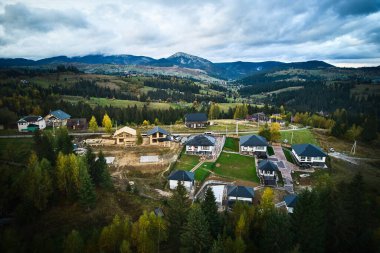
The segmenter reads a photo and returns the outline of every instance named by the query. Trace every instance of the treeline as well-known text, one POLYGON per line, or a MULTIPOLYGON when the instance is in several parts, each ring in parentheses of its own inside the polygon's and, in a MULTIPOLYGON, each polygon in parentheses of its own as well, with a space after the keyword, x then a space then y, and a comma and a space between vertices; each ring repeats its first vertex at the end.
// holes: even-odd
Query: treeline
POLYGON ((192 81, 174 78, 157 77, 159 78, 149 79, 144 81, 144 86, 152 87, 160 89, 167 89, 176 90, 182 92, 186 92, 198 94, 200 93, 200 86, 193 83, 192 81))
POLYGON ((302 82, 281 81, 277 82, 271 83, 258 83, 254 85, 243 86, 243 87, 239 89, 239 91, 240 95, 245 96, 249 96, 255 94, 259 94, 261 93, 274 91, 290 87, 297 87, 306 85, 308 83, 302 82))
POLYGON ((171 91, 160 89, 154 91, 150 90, 145 94, 140 95, 140 101, 144 102, 149 101, 160 101, 175 102, 184 101, 190 103, 194 101, 198 101, 202 102, 203 101, 207 102, 211 101, 220 103, 224 103, 228 101, 227 100, 225 96, 209 95, 205 95, 195 94, 191 92, 188 91, 184 92, 175 91, 171 91))
POLYGON ((137 101, 139 100, 138 96, 129 92, 121 91, 115 89, 111 89, 108 87, 103 87, 96 84, 96 81, 90 80, 81 80, 70 86, 63 86, 55 84, 49 87, 50 91, 55 94, 76 96, 89 97, 111 98, 127 100, 133 100, 137 101))

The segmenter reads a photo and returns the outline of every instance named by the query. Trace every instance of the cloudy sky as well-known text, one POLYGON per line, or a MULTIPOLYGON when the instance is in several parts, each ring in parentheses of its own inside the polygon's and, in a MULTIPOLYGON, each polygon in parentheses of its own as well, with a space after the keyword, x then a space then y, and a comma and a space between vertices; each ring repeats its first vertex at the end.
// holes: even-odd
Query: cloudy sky
POLYGON ((161 1, 93 0, 22 0, 0 0, 0 57, 20 57, 36 59, 59 55, 76 56, 99 53, 104 54, 123 54, 144 55, 156 58, 166 57, 178 51, 194 54, 215 62, 232 61, 261 61, 265 60, 298 61, 318 59, 340 66, 380 65, 380 0, 264 0, 260 1, 244 0, 209 1, 205 0, 182 1, 172 0, 161 1))

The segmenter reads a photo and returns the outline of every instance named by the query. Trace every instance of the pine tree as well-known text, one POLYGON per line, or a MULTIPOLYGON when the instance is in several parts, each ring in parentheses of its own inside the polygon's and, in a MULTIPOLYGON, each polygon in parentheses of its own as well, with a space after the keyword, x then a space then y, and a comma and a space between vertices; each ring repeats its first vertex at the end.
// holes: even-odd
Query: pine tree
POLYGON ((81 159, 79 164, 80 166, 80 172, 79 179, 80 177, 79 198, 79 202, 87 209, 93 208, 95 204, 96 200, 96 195, 93 183, 89 174, 87 168, 85 161, 81 159))
POLYGON ((371 115, 373 116, 369 116, 365 121, 363 126, 363 130, 361 136, 361 138, 364 140, 362 141, 370 142, 377 139, 377 121, 375 117, 375 116, 371 115))
POLYGON ((205 195, 205 198, 201 205, 202 210, 204 213, 206 217, 207 222, 209 223, 210 228, 210 232, 214 239, 216 239, 219 233, 220 221, 219 215, 218 213, 218 209, 215 198, 214 194, 211 188, 208 188, 205 195))
POLYGON ((68 154, 73 153, 73 144, 71 139, 68 133, 68 131, 66 127, 62 127, 56 130, 56 152, 61 152, 64 154, 68 154))
POLYGON ((89 123, 89 129, 93 132, 97 131, 98 130, 98 126, 95 116, 92 116, 89 123))
POLYGON ((112 131, 112 122, 110 118, 107 113, 106 113, 103 118, 102 122, 102 126, 104 127, 106 132, 109 133, 113 132, 112 131))
POLYGON ((113 185, 110 174, 109 175, 108 167, 106 163, 106 160, 104 156, 102 151, 100 151, 98 155, 98 159, 95 163, 94 169, 90 171, 92 172, 92 175, 91 175, 95 184, 105 189, 112 189, 113 185))
POLYGON ((72 230, 72 231, 66 238, 64 242, 64 248, 63 252, 66 253, 82 253, 84 248, 84 245, 83 240, 81 236, 78 231, 74 230, 72 230))
POLYGON ((171 197, 168 201, 168 208, 167 215, 169 223, 169 235, 172 237, 170 241, 174 244, 178 246, 179 239, 179 235, 178 231, 182 231, 181 230, 186 220, 190 206, 190 202, 187 196, 186 188, 181 184, 179 184, 171 197))
POLYGON ((201 208, 198 204, 194 204, 190 210, 187 218, 187 222, 184 227, 181 236, 181 252, 207 252, 207 250, 210 246, 210 242, 209 225, 204 214, 203 213, 201 208))

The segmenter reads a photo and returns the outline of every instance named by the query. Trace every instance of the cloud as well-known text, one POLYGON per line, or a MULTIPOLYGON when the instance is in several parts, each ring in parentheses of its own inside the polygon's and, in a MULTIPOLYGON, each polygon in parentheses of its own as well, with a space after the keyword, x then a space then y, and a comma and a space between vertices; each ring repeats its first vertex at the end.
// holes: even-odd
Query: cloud
POLYGON ((40 58, 58 55, 84 55, 93 53, 146 55, 157 58, 166 57, 178 51, 183 51, 216 61, 244 60, 249 61, 275 60, 294 61, 315 59, 335 61, 343 61, 351 59, 380 59, 380 0, 335 0, 284 1, 278 0, 256 1, 249 0, 223 1, 177 1, 173 0, 155 1, 151 0, 141 1, 125 1, 121 0, 107 1, 74 1, 24 0, 22 4, 9 0, 5 0, 0 5, 0 57, 17 57, 40 58))

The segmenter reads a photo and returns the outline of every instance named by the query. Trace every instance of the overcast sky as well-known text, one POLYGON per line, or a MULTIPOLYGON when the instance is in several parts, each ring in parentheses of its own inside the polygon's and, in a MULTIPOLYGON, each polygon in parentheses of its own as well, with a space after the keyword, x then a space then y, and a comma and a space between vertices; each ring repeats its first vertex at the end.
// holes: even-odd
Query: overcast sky
POLYGON ((254 61, 275 60, 288 62, 318 59, 340 66, 380 65, 380 0, 282 0, 242 1, 238 0, 220 1, 195 0, 191 1, 171 0, 162 1, 92 0, 33 0, 0 0, 0 57, 20 57, 36 59, 60 55, 79 56, 90 54, 122 54, 143 55, 155 58, 167 57, 176 52, 180 51, 206 58, 214 62, 233 61, 254 61))

